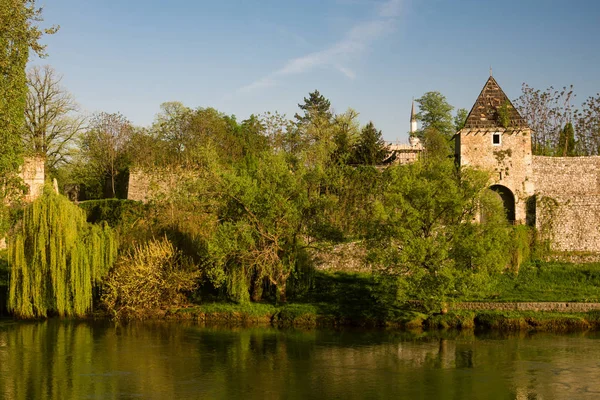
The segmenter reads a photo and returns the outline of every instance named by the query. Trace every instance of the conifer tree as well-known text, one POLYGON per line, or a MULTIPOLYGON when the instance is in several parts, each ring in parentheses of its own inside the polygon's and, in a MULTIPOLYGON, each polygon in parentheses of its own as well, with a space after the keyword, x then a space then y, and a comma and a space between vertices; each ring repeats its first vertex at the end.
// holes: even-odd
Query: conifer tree
POLYGON ((563 157, 575 155, 575 143, 574 130, 573 126, 569 121, 559 133, 559 141, 557 151, 558 155, 563 157))
POLYGON ((373 122, 369 122, 362 130, 357 144, 354 151, 353 161, 358 164, 369 165, 379 165, 384 163, 388 157, 389 153, 381 131, 376 129, 373 122))
POLYGON ((106 225, 100 226, 87 223, 85 213, 65 197, 57 194, 47 185, 42 196, 25 208, 23 218, 9 238, 9 248, 10 280, 8 308, 17 318, 34 318, 45 317, 50 313, 55 313, 61 316, 85 316, 92 308, 93 288, 98 286, 102 277, 106 274, 116 258, 116 240, 111 229, 106 225))
POLYGON ((297 113, 295 115, 296 120, 300 123, 307 123, 317 116, 329 120, 332 118, 331 105, 330 101, 322 95, 321 95, 317 89, 309 94, 308 98, 304 97, 304 104, 298 104, 299 108, 304 111, 304 116, 297 113))

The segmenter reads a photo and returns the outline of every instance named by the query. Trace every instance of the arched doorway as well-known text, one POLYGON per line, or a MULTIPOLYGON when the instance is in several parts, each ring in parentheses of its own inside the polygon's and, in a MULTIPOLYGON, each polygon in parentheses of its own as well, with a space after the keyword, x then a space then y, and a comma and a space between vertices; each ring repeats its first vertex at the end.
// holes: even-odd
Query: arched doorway
POLYGON ((506 215, 506 217, 509 222, 513 222, 516 220, 515 209, 515 199, 514 195, 511 190, 504 186, 500 185, 493 185, 489 188, 495 192, 499 195, 503 203, 506 215))

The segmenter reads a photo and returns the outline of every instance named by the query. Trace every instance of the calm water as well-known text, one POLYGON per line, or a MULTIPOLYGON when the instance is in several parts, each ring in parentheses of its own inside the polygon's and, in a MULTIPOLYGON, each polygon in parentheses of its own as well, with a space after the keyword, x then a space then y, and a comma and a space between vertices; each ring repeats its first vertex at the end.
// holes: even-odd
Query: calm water
POLYGON ((73 323, 54 321, 31 323, 0 322, 0 399, 100 399, 123 398, 174 399, 465 399, 600 399, 600 336, 590 334, 517 336, 457 334, 416 334, 375 331, 288 331, 263 328, 231 329, 201 327, 197 325, 177 323, 140 323, 118 326, 108 323, 73 323))

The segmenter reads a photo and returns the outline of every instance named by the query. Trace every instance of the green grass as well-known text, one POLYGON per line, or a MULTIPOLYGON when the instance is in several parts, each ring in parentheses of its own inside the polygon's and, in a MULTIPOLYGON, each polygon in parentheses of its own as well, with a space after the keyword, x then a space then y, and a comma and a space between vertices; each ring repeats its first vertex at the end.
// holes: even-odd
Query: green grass
POLYGON ((533 301, 562 301, 585 302, 600 302, 600 263, 578 264, 551 262, 545 263, 527 263, 521 267, 518 274, 506 273, 496 279, 494 291, 491 295, 479 300, 530 302, 533 301))
POLYGON ((238 304, 232 303, 208 303, 199 305, 189 308, 177 309, 175 312, 185 314, 187 313, 192 314, 211 314, 236 315, 245 315, 251 317, 255 317, 272 316, 278 309, 274 306, 269 304, 257 303, 238 304))

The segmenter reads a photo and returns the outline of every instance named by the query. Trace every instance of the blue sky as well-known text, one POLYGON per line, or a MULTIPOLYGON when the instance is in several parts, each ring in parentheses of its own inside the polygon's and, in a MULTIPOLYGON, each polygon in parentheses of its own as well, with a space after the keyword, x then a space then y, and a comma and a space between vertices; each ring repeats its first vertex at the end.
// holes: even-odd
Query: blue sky
POLYGON ((600 91, 600 2, 593 0, 556 1, 552 0, 270 0, 253 1, 231 0, 210 1, 168 0, 54 0, 44 3, 44 25, 58 24, 62 27, 56 35, 44 38, 50 57, 32 63, 51 65, 64 76, 63 83, 86 111, 120 112, 138 125, 150 125, 162 102, 179 101, 190 107, 214 107, 241 120, 252 114, 277 111, 292 118, 303 98, 316 88, 329 99, 337 113, 351 107, 358 111, 362 124, 372 120, 389 141, 407 139, 411 98, 433 90, 440 91, 454 107, 470 109, 493 67, 494 76, 511 99, 518 97, 522 83, 541 89, 574 85, 578 103, 600 91))

